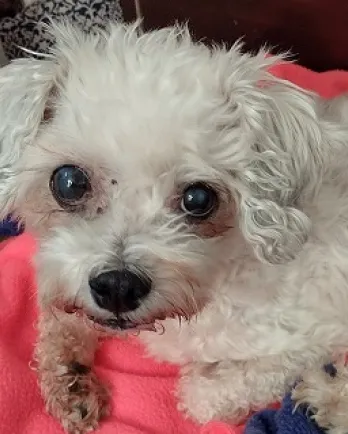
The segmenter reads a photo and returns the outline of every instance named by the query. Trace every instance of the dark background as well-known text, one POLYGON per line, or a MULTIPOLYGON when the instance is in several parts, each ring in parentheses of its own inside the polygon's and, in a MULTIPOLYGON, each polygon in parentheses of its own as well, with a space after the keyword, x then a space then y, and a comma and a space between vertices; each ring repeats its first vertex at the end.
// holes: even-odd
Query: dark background
MULTIPOLYGON (((331 69, 348 69, 348 0, 140 0, 145 28, 156 28, 171 24, 176 21, 183 22, 188 21, 196 37, 219 42, 223 41, 231 43, 240 37, 244 37, 247 49, 256 49, 265 43, 274 47, 274 51, 291 50, 297 60, 303 65, 315 70, 320 71, 331 69)), ((134 0, 121 0, 126 20, 133 20, 135 16, 134 0)))

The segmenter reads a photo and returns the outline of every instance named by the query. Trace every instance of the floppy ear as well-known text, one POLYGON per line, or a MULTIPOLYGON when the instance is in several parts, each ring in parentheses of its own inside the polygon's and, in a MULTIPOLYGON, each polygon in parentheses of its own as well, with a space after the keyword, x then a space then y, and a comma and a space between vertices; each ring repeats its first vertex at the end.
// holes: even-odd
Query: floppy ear
POLYGON ((241 55, 234 64, 243 72, 234 73, 233 81, 228 88, 234 126, 238 126, 240 135, 245 137, 242 151, 245 158, 242 169, 234 170, 233 175, 239 185, 239 198, 240 226, 246 240, 250 242, 257 256, 263 261, 275 264, 285 262, 294 258, 308 238, 311 228, 311 221, 304 211, 303 205, 312 199, 320 186, 323 167, 323 149, 329 144, 324 142, 328 139, 323 130, 323 125, 317 115, 317 105, 315 97, 284 80, 277 79, 268 73, 268 68, 275 62, 262 52, 255 56, 241 55))
POLYGON ((0 69, 0 220, 15 212, 14 206, 16 198, 16 166, 26 146, 32 144, 40 128, 46 104, 54 78, 54 67, 52 62, 47 60, 20 59, 0 69))
POLYGON ((312 97, 286 82, 276 81, 259 90, 261 123, 253 126, 256 135, 252 150, 251 164, 243 174, 249 188, 249 194, 241 198, 241 209, 244 234, 255 247, 257 255, 262 259, 271 263, 279 263, 293 259, 307 240, 311 229, 310 219, 303 211, 303 205, 312 199, 321 183, 323 147, 324 138, 321 129, 321 125, 316 113, 315 101, 312 97))

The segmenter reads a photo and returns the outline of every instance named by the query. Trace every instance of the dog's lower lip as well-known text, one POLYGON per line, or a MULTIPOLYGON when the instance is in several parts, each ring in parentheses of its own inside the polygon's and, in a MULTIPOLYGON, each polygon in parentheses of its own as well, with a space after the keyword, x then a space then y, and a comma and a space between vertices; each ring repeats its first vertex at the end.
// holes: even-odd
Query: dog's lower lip
MULTIPOLYGON (((105 319, 98 318, 83 311, 83 309, 73 304, 64 306, 64 311, 69 314, 74 314, 78 315, 85 314, 88 319, 94 323, 102 327, 108 328, 113 330, 128 331, 156 331, 156 323, 166 319, 166 315, 158 315, 158 317, 147 322, 141 322, 137 323, 123 318, 117 317, 105 319)), ((174 317, 170 315, 169 317, 174 317)))
POLYGON ((135 323, 125 319, 121 318, 113 318, 104 320, 96 318, 92 316, 89 316, 89 319, 95 323, 103 327, 109 328, 115 330, 127 331, 136 330, 144 330, 155 331, 155 323, 135 323))

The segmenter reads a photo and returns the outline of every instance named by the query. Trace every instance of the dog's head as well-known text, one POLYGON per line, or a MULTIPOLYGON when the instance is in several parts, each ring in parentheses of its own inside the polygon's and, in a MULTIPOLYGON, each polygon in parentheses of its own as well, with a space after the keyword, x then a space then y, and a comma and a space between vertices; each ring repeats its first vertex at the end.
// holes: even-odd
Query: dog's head
POLYGON ((288 83, 274 78, 267 71, 274 61, 262 51, 254 56, 241 53, 238 44, 230 50, 216 49, 193 43, 186 28, 171 28, 140 35, 136 26, 128 27, 117 25, 104 34, 88 36, 68 27, 56 29, 57 46, 48 60, 20 60, 0 71, 1 156, 0 161, 0 208, 2 217, 11 214, 19 218, 40 240, 38 260, 41 303, 82 308, 98 321, 123 328, 152 324, 154 320, 171 316, 189 317, 199 311, 209 299, 214 288, 237 259, 254 256, 267 263, 280 263, 294 258, 308 237, 311 222, 301 209, 302 203, 314 194, 319 183, 322 160, 323 127, 318 119, 312 97, 288 83))

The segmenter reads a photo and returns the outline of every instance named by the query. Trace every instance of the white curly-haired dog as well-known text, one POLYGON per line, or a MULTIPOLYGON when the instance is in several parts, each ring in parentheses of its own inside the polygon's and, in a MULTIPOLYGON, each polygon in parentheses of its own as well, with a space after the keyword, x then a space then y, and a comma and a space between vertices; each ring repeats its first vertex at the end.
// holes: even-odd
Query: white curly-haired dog
POLYGON ((332 360, 340 362, 348 346, 348 130, 344 125, 344 99, 328 104, 288 82, 273 77, 267 70, 278 60, 262 51, 255 55, 242 54, 238 45, 231 48, 209 48, 193 41, 185 28, 174 27, 141 34, 136 25, 126 26, 114 24, 106 34, 86 35, 67 26, 56 29, 57 45, 49 58, 20 60, 0 70, 0 214, 18 216, 40 241, 37 262, 39 303, 41 311, 36 358, 41 387, 48 409, 70 433, 83 433, 96 427, 100 418, 107 413, 108 392, 91 371, 99 335, 120 330, 139 330, 153 356, 183 365, 178 392, 181 408, 201 423, 215 418, 236 422, 253 410, 280 398, 299 375, 305 379, 294 392, 295 400, 312 404, 319 424, 337 434, 348 429, 348 374, 338 362, 338 374, 334 379, 321 372, 322 365, 332 360))

